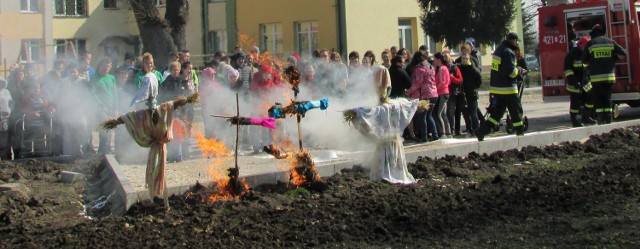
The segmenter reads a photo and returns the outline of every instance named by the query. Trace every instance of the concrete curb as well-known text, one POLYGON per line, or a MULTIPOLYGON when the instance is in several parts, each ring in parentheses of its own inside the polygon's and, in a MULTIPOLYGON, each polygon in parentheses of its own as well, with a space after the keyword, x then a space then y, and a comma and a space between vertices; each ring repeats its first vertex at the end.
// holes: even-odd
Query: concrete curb
MULTIPOLYGON (((592 135, 606 133, 615 129, 640 125, 640 120, 618 122, 607 125, 583 127, 560 130, 546 131, 529 133, 524 136, 518 136, 512 135, 496 137, 488 137, 484 142, 478 142, 473 139, 464 139, 461 143, 439 145, 417 151, 406 152, 407 162, 414 162, 420 157, 428 157, 433 158, 451 155, 466 157, 470 152, 485 153, 490 153, 501 150, 518 149, 527 146, 540 146, 569 141, 580 141, 592 135)), ((100 174, 104 177, 113 177, 118 183, 109 185, 118 196, 112 200, 112 214, 124 214, 131 206, 137 202, 150 199, 148 191, 136 191, 122 172, 118 163, 113 155, 107 155, 105 162, 109 166, 111 174, 100 174)), ((321 176, 326 177, 340 173, 342 169, 350 168, 370 159, 370 152, 358 152, 350 154, 351 160, 339 162, 330 162, 316 165, 321 176)), ((251 186, 256 186, 267 183, 288 182, 288 172, 281 171, 245 176, 245 181, 251 186)), ((173 186, 167 189, 170 195, 181 195, 194 185, 173 186)), ((214 182, 210 181, 199 184, 211 186, 214 182)))

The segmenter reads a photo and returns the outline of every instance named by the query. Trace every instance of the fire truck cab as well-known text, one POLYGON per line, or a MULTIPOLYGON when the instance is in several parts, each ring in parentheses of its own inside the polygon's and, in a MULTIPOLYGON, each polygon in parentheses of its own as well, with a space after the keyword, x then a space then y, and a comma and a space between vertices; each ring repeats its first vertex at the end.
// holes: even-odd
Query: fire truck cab
POLYGON ((599 24, 605 29, 606 36, 614 40, 627 51, 628 56, 617 62, 615 71, 616 75, 616 82, 613 87, 612 101, 616 104, 625 103, 633 107, 640 107, 640 30, 638 25, 640 12, 640 0, 576 0, 574 1, 548 1, 547 6, 539 8, 539 41, 541 72, 541 78, 543 93, 543 97, 545 101, 568 95, 566 90, 563 65, 565 56, 573 47, 577 39, 584 35, 588 35, 594 25, 599 24))

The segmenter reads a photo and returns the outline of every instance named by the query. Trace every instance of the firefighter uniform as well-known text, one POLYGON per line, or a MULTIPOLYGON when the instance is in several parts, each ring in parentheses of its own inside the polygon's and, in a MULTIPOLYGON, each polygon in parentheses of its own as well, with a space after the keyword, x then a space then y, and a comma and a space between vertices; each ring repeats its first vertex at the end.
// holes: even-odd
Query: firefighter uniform
POLYGON ((592 86, 588 79, 584 73, 584 65, 582 61, 582 51, 580 45, 585 46, 589 39, 585 37, 578 42, 583 42, 584 45, 579 44, 570 51, 566 56, 564 62, 564 73, 566 80, 566 89, 570 94, 570 113, 571 121, 574 127, 580 127, 584 124, 593 124, 593 120, 591 118, 591 113, 593 110, 593 105, 590 93, 592 86), (576 117, 582 112, 582 122, 576 117))
POLYGON ((515 43, 518 39, 517 33, 509 33, 506 38, 493 54, 492 65, 490 77, 490 93, 493 97, 492 102, 492 108, 489 108, 489 118, 483 122, 475 133, 478 141, 483 141, 485 136, 491 131, 494 126, 499 125, 499 120, 502 119, 506 109, 508 109, 516 135, 523 135, 524 131, 522 116, 522 109, 520 100, 518 96, 517 77, 523 73, 523 69, 517 66, 517 58, 514 50, 517 48, 515 43))
POLYGON ((583 63, 587 65, 591 82, 593 86, 592 93, 595 110, 599 124, 607 124, 612 122, 612 103, 611 99, 612 87, 616 80, 615 73, 615 64, 618 59, 626 56, 626 51, 611 39, 607 38, 603 36, 604 32, 600 25, 595 25, 591 32, 592 39, 587 44, 584 49, 582 59, 583 63))

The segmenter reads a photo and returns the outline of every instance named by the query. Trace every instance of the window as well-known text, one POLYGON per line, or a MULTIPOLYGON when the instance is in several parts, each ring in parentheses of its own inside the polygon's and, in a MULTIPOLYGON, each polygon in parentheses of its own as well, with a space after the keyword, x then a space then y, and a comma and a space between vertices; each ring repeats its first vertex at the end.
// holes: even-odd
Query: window
POLYGON ((20 2, 21 12, 38 12, 38 0, 21 0, 20 2))
POLYGON ((155 5, 159 7, 163 7, 166 6, 165 0, 155 0, 155 5))
POLYGON ((104 6, 102 6, 106 9, 117 9, 117 0, 104 0, 104 6))
POLYGON ((408 49, 410 53, 413 53, 413 30, 411 22, 411 20, 407 19, 399 19, 398 22, 399 45, 400 48, 404 48, 408 49))
POLYGON ((262 36, 261 37, 261 47, 268 51, 273 55, 277 55, 282 52, 283 48, 282 33, 282 24, 278 23, 272 24, 260 24, 260 28, 262 36))
POLYGON ((20 54, 20 61, 25 62, 39 61, 42 57, 42 44, 41 40, 24 39, 26 40, 22 40, 22 44, 20 54))
POLYGON ((222 30, 223 31, 209 31, 209 44, 208 48, 209 48, 212 54, 218 51, 226 51, 227 46, 226 31, 222 30))
POLYGON ((437 49, 436 47, 437 43, 435 41, 431 36, 427 35, 426 35, 425 39, 426 43, 425 46, 426 44, 429 54, 433 54, 437 53, 437 49))
POLYGON ((308 22, 298 22, 295 24, 296 30, 296 48, 297 52, 301 55, 306 55, 311 56, 313 50, 318 49, 318 35, 319 27, 317 21, 312 21, 308 22))
POLYGON ((86 51, 86 39, 60 39, 54 40, 55 48, 55 57, 58 59, 72 59, 73 56, 77 57, 83 55, 86 51))
POLYGON ((87 16, 87 0, 54 0, 54 16, 87 16))

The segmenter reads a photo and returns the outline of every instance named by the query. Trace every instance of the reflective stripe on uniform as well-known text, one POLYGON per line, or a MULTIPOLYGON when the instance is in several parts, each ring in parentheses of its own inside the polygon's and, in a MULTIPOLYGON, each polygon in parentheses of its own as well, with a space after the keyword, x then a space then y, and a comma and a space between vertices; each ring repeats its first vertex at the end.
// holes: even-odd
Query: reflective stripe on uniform
POLYGON ((570 109, 570 113, 575 114, 577 114, 581 111, 578 109, 570 109))
POLYGON ((505 87, 496 87, 492 86, 490 89, 490 93, 495 94, 499 94, 503 95, 510 94, 518 94, 518 91, 517 86, 505 87))
POLYGON ((609 74, 604 74, 590 75, 591 81, 592 83, 605 82, 615 82, 616 78, 615 77, 615 73, 607 73, 609 74))
POLYGON ((595 106, 592 104, 585 104, 584 107, 588 109, 591 109, 595 106))
POLYGON ((515 127, 523 126, 523 121, 518 121, 520 122, 514 122, 513 125, 515 127))
POLYGON ((488 121, 489 121, 495 125, 499 125, 499 122, 494 119, 490 117, 489 116, 488 121))
POLYGON ((599 113, 609 113, 613 112, 613 109, 611 108, 599 108, 594 110, 596 111, 594 112, 599 113))
POLYGON ((588 92, 592 89, 592 85, 590 82, 585 85, 583 87, 584 92, 588 92))
POLYGON ((573 75, 574 75, 574 74, 573 70, 569 69, 570 70, 566 70, 565 69, 564 74, 566 77, 573 75))
POLYGON ((575 93, 580 93, 580 89, 575 87, 572 85, 567 85, 566 89, 568 92, 575 93))
POLYGON ((509 77, 514 78, 516 78, 518 75, 519 71, 517 67, 515 67, 511 74, 510 73, 509 77))
POLYGON ((584 65, 581 60, 575 60, 573 63, 573 67, 579 68, 584 67, 584 65))

